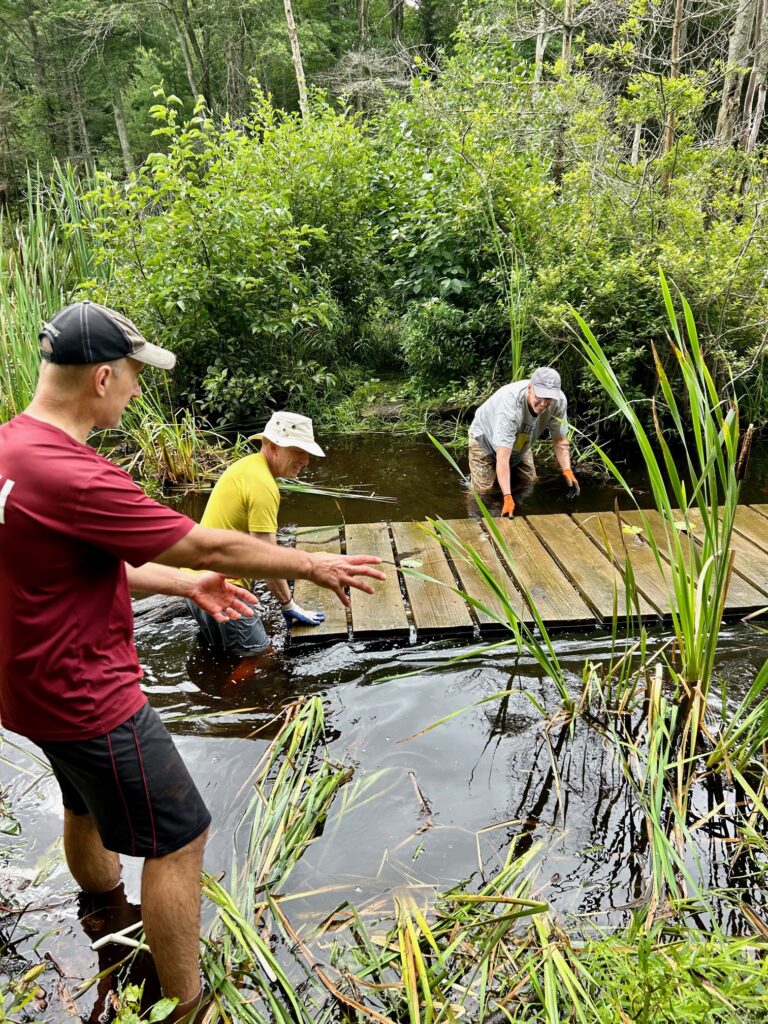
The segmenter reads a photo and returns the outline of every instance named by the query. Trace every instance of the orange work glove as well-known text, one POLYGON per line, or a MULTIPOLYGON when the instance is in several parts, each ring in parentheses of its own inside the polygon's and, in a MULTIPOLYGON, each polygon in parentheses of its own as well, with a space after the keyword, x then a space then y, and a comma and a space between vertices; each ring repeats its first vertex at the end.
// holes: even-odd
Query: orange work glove
POLYGON ((568 499, 574 499, 580 495, 580 487, 576 477, 571 469, 567 469, 563 471, 563 475, 567 482, 568 488, 568 499))
POLYGON ((514 500, 511 495, 504 495, 504 499, 501 517, 508 516, 510 519, 513 515, 515 506, 514 500))

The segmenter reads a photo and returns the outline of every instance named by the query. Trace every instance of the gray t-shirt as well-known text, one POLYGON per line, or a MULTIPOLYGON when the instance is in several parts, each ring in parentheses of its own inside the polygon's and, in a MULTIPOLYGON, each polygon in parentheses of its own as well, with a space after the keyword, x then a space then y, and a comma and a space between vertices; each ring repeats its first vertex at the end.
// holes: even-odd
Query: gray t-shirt
POLYGON ((488 453, 494 455, 498 447, 511 448, 510 464, 515 465, 536 440, 548 429, 553 439, 567 437, 567 403, 565 399, 553 401, 549 407, 537 416, 531 414, 527 400, 528 379, 504 385, 477 409, 469 432, 488 453))

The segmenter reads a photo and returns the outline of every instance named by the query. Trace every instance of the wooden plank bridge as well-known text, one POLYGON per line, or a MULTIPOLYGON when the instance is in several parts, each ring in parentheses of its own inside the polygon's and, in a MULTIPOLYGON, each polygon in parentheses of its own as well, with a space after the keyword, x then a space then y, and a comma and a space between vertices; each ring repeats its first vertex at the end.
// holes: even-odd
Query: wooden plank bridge
MULTIPOLYGON (((521 620, 534 622, 523 595, 527 590, 547 628, 609 627, 616 609, 621 620, 626 616, 626 562, 629 558, 636 592, 633 614, 647 622, 670 620, 671 572, 665 561, 660 568, 643 530, 639 511, 626 511, 617 516, 611 512, 539 515, 495 520, 505 543, 500 547, 480 519, 445 520, 456 539, 476 550, 521 620)), ((505 634, 505 603, 488 587, 475 563, 457 551, 448 551, 416 522, 394 522, 302 529, 296 544, 302 550, 377 554, 387 579, 376 584, 373 596, 352 590, 350 610, 307 581, 296 581, 295 596, 299 604, 325 609, 327 619, 318 627, 293 627, 290 644, 331 643, 346 639, 391 639, 402 642, 445 636, 505 634), (484 606, 466 600, 450 588, 456 588, 484 606), (414 573, 401 571, 411 565, 414 573)), ((732 541, 733 571, 725 605, 726 617, 736 618, 768 608, 768 504, 739 506, 732 541)), ((663 556, 667 548, 664 520, 656 510, 645 511, 646 520, 663 556)), ((697 544, 694 517, 688 513, 694 527, 683 543, 697 544)))

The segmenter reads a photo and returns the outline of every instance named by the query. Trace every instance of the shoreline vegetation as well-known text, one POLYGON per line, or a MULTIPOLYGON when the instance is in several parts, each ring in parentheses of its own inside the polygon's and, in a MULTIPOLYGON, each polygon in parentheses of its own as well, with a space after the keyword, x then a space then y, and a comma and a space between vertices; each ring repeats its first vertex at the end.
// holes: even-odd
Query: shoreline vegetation
MULTIPOLYGON (((428 409, 474 407, 494 388, 542 363, 557 364, 588 454, 635 500, 603 441, 614 436, 641 452, 655 506, 667 528, 663 543, 645 530, 656 560, 668 566, 675 612, 668 642, 654 646, 634 616, 632 566, 625 565, 626 607, 615 607, 611 658, 567 672, 529 596, 534 628, 519 620, 480 556, 435 518, 431 530, 453 555, 471 560, 507 610, 507 643, 534 660, 552 687, 547 704, 526 693, 558 777, 576 736, 588 730, 609 749, 618 780, 643 823, 642 887, 620 926, 609 930, 554 913, 538 872, 547 855, 520 826, 497 864, 450 888, 406 886, 375 919, 341 894, 337 909, 321 923, 293 920, 283 886, 309 843, 321 839, 325 823, 369 798, 370 781, 327 756, 323 705, 318 697, 287 707, 281 730, 256 768, 227 876, 204 878, 204 896, 216 917, 203 942, 203 968, 212 992, 206 1021, 416 1024, 539 1022, 745 1023, 768 1021, 768 914, 759 899, 768 869, 768 662, 736 704, 716 671, 718 638, 731 569, 730 536, 753 424, 764 426, 768 235, 762 226, 767 194, 762 119, 766 92, 762 42, 726 61, 737 31, 722 8, 691 18, 687 37, 674 4, 650 46, 645 7, 576 28, 573 10, 521 35, 521 11, 483 2, 458 27, 440 61, 415 63, 406 87, 367 107, 316 90, 300 96, 301 112, 285 111, 258 85, 233 119, 208 99, 156 87, 144 162, 129 174, 48 160, 22 182, 22 197, 0 223, 0 420, 25 408, 35 384, 39 325, 71 299, 89 297, 121 308, 150 336, 177 352, 180 365, 167 393, 151 380, 125 420, 119 455, 137 476, 162 486, 201 483, 222 457, 221 435, 284 405, 313 416, 321 429, 356 429, 365 407, 403 403, 414 426, 435 428, 428 409), (705 836, 728 863, 728 887, 708 887, 705 836), (719 64, 703 44, 684 54, 682 39, 715 39, 719 64)), ((19 895, 10 901, 0 936, 0 1019, 41 1020, 60 980, 44 953, 44 934, 16 954, 13 922, 35 920, 19 895)), ((140 1008, 140 991, 126 987, 117 997, 118 1024, 163 1019, 170 1007, 140 1008)), ((3 831, 18 835, 12 808, 3 805, 3 831)))
MULTIPOLYGON (((371 104, 352 105, 332 90, 309 89, 298 112, 279 106, 267 89, 252 81, 233 115, 204 90, 191 96, 176 80, 144 90, 141 160, 122 176, 112 160, 58 163, 55 150, 24 176, 14 174, 14 195, 0 223, 0 419, 24 406, 35 378, 37 330, 45 315, 72 299, 92 298, 125 311, 145 333, 180 356, 168 393, 156 391, 152 400, 168 423, 192 414, 200 427, 230 434, 284 406, 314 417, 323 432, 357 430, 369 411, 433 433, 447 411, 442 437, 501 384, 548 363, 559 368, 574 420, 598 440, 629 431, 583 364, 572 308, 598 333, 621 387, 649 426, 656 381, 653 347, 675 389, 681 384, 658 280, 659 267, 688 300, 717 387, 733 389, 746 420, 764 425, 768 238, 763 219, 768 191, 759 111, 738 106, 733 77, 721 67, 733 27, 724 8, 706 26, 708 44, 677 55, 643 40, 643 32, 660 30, 646 10, 603 23, 585 20, 578 35, 566 39, 559 21, 525 37, 528 12, 483 0, 428 61, 413 60, 407 82, 371 104), (523 38, 540 38, 535 58, 523 38), (752 118, 750 131, 740 136, 741 118, 752 118)), ((762 97, 758 69, 742 100, 748 106, 762 97)), ((687 13, 685 31, 701 30, 700 14, 687 13)))

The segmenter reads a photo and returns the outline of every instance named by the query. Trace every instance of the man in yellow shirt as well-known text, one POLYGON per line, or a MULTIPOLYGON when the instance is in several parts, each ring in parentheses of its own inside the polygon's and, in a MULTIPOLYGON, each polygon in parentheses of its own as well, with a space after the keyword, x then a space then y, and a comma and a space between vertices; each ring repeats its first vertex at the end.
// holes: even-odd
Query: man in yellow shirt
MULTIPOLYGON (((314 439, 311 418, 283 411, 273 414, 262 432, 252 437, 262 441, 261 452, 241 458, 225 470, 213 489, 201 521, 202 526, 239 531, 275 545, 280 499, 277 477, 295 478, 308 463, 310 455, 324 457, 324 452, 314 439)), ((186 602, 209 644, 234 657, 252 657, 265 651, 270 643, 259 615, 220 622, 191 602, 186 602)), ((286 579, 265 579, 267 587, 279 603, 286 622, 297 621, 307 625, 319 625, 325 618, 323 611, 308 611, 295 603, 286 579)), ((238 584, 249 589, 252 581, 242 579, 238 584)))

